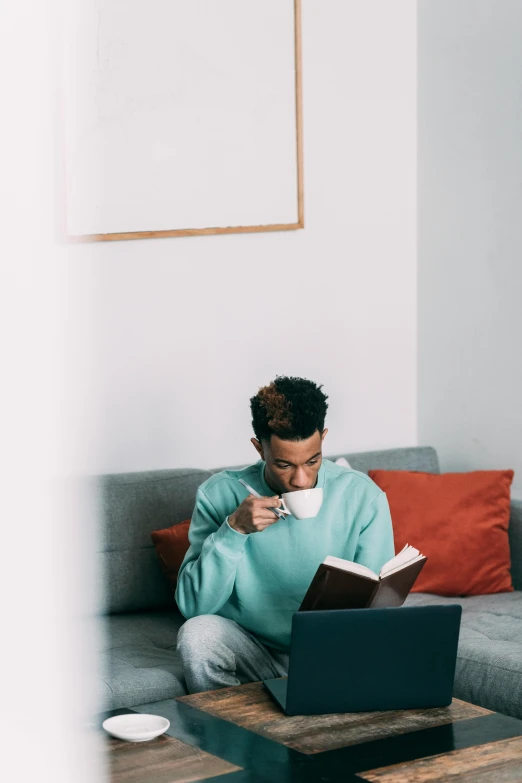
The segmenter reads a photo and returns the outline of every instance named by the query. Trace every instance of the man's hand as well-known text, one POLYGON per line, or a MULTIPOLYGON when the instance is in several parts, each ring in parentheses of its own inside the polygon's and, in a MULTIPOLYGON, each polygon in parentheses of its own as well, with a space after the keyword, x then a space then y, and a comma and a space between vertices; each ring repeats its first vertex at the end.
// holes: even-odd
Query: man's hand
POLYGON ((227 518, 230 526, 238 532, 244 534, 259 532, 263 531, 267 527, 275 523, 279 519, 271 508, 277 508, 281 506, 281 500, 278 496, 257 498, 250 494, 239 506, 235 512, 227 518))

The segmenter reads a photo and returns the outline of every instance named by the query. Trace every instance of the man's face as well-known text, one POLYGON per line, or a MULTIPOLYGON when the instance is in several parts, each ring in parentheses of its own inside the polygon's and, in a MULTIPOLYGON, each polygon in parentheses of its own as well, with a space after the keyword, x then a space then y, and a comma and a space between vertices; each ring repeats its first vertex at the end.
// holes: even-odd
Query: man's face
POLYGON ((265 441, 261 443, 253 437, 251 440, 262 459, 266 462, 265 479, 270 487, 279 494, 294 491, 313 488, 317 480, 317 476, 322 460, 322 444, 328 430, 326 428, 321 435, 318 430, 309 438, 305 440, 295 441, 283 440, 274 435, 271 436, 270 442, 265 441))

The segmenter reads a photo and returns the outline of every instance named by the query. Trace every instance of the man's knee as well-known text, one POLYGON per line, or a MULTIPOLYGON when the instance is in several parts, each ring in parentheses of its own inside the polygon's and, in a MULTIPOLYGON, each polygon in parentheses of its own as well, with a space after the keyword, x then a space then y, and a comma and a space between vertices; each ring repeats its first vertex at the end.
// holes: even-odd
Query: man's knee
POLYGON ((235 650, 238 645, 238 639, 242 633, 241 629, 234 621, 215 615, 202 615, 187 620, 179 630, 177 647, 188 691, 194 693, 238 684, 239 680, 236 676, 236 654, 235 650))
POLYGON ((187 620, 182 626, 178 633, 177 648, 181 655, 190 655, 196 652, 200 654, 205 650, 212 650, 230 636, 231 624, 236 625, 231 621, 216 615, 201 615, 187 620))

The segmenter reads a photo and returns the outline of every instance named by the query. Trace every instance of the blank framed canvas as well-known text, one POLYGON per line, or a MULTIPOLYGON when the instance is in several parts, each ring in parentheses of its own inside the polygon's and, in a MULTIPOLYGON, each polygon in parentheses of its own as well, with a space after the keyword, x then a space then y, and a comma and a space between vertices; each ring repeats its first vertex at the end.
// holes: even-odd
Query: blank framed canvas
POLYGON ((301 87, 301 0, 82 0, 66 25, 63 90, 65 114, 64 158, 66 235, 71 239, 92 241, 296 229, 304 226, 301 87))

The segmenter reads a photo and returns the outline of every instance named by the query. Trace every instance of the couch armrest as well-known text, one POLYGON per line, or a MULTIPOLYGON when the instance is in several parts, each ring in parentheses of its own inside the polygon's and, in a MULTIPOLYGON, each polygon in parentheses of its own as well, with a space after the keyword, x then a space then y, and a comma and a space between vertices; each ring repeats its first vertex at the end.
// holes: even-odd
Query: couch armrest
POLYGON ((511 569, 513 585, 518 590, 522 590, 522 500, 511 499, 511 510, 509 528, 509 536, 511 556, 511 569))

